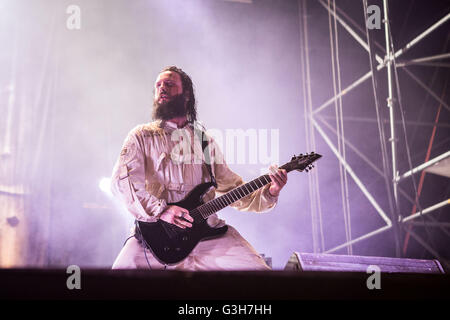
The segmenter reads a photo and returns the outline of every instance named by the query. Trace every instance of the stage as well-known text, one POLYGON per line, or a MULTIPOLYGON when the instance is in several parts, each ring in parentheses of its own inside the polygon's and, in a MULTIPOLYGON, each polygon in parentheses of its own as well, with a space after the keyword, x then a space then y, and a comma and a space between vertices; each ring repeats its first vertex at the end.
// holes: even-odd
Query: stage
POLYGON ((367 281, 371 274, 360 272, 321 272, 273 271, 197 272, 124 270, 91 269, 81 270, 80 289, 68 289, 67 281, 70 276, 65 269, 1 269, 0 274, 0 299, 17 300, 139 300, 181 301, 206 300, 234 301, 238 300, 253 301, 314 300, 401 300, 416 299, 433 301, 432 300, 450 299, 450 275, 444 274, 380 273, 380 289, 368 289, 367 281))

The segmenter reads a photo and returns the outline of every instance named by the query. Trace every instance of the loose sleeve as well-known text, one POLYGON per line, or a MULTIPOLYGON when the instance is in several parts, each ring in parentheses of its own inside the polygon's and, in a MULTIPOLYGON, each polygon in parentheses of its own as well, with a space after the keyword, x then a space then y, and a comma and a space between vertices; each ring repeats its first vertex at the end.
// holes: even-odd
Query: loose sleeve
MULTIPOLYGON (((217 144, 212 140, 210 143, 211 149, 210 151, 212 156, 214 169, 214 173, 217 183, 216 196, 220 196, 245 183, 241 177, 229 168, 217 144)), ((270 183, 245 197, 231 204, 231 207, 241 211, 266 212, 274 208, 279 198, 272 196, 269 192, 270 183)))
POLYGON ((119 157, 114 167, 111 182, 111 190, 115 197, 119 198, 124 204, 129 212, 138 220, 149 222, 155 222, 167 206, 166 201, 151 194, 146 190, 145 175, 145 155, 136 135, 136 133, 132 132, 126 138, 119 157))

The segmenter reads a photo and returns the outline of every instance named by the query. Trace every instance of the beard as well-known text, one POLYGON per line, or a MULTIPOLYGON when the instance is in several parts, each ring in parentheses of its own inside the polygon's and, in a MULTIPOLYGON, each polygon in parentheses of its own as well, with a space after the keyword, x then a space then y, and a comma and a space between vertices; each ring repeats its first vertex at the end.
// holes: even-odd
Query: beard
POLYGON ((173 118, 185 116, 186 114, 185 101, 183 93, 175 96, 168 101, 163 103, 158 103, 157 99, 154 98, 152 115, 153 119, 158 120, 168 120, 173 118))

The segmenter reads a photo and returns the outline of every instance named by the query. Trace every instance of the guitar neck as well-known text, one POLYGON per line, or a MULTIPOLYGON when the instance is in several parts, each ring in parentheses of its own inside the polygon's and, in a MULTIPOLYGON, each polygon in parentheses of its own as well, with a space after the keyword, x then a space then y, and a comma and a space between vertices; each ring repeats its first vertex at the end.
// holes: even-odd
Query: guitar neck
MULTIPOLYGON (((213 199, 194 209, 196 211, 205 219, 206 219, 211 215, 216 212, 249 195, 259 189, 263 187, 271 182, 270 176, 267 173, 251 181, 233 189, 219 197, 213 199)), ((279 168, 283 169, 283 166, 279 168)))

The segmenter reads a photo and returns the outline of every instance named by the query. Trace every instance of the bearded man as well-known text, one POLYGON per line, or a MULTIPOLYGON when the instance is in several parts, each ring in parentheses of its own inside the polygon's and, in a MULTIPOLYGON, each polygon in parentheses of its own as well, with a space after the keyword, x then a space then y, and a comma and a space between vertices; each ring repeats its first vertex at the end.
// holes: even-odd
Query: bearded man
MULTIPOLYGON (((204 201, 208 201, 244 184, 242 178, 231 170, 225 162, 222 153, 213 139, 208 140, 211 159, 209 169, 203 161, 195 161, 197 157, 188 157, 182 153, 183 161, 175 160, 173 154, 178 142, 173 140, 175 130, 184 130, 188 137, 194 137, 197 117, 195 98, 191 78, 180 68, 172 66, 164 69, 159 73, 154 86, 153 121, 136 127, 128 134, 113 170, 111 187, 114 195, 122 200, 128 210, 136 220, 150 223, 162 220, 181 229, 191 228, 194 220, 188 209, 172 204, 181 200, 196 186, 214 179, 217 185, 204 195, 204 201)), ((115 261, 112 269, 149 269, 202 270, 269 270, 270 268, 256 251, 239 233, 236 229, 228 225, 227 231, 221 236, 199 242, 188 256, 180 262, 169 265, 161 262, 143 242, 135 228, 133 236, 129 237, 115 261)), ((271 182, 247 196, 230 205, 238 210, 260 212, 269 211, 276 205, 280 191, 287 182, 287 172, 281 168, 270 174, 271 182)), ((215 213, 206 218, 208 225, 213 228, 220 228, 226 225, 215 213)), ((201 147, 196 138, 187 139, 189 149, 193 155, 201 147)))

